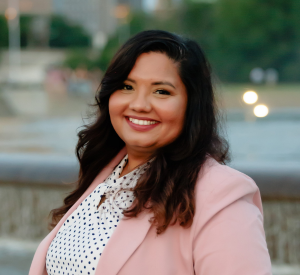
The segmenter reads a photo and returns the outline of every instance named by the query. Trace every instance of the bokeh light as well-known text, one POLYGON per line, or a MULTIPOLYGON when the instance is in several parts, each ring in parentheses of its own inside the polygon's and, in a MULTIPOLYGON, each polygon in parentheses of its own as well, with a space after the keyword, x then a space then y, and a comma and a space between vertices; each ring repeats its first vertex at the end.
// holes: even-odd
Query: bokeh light
POLYGON ((267 106, 262 104, 260 105, 255 106, 254 110, 253 111, 256 117, 264 117, 268 115, 269 111, 267 106))
POLYGON ((127 17, 129 14, 129 7, 126 5, 121 4, 117 6, 116 6, 114 10, 114 16, 119 19, 123 19, 127 17))
POLYGON ((7 20, 11 20, 15 19, 18 13, 16 9, 11 7, 7 8, 5 12, 5 16, 7 20))
POLYGON ((244 102, 248 104, 255 104, 253 103, 257 102, 258 98, 258 96, 256 92, 254 91, 248 91, 244 93, 243 98, 244 102))

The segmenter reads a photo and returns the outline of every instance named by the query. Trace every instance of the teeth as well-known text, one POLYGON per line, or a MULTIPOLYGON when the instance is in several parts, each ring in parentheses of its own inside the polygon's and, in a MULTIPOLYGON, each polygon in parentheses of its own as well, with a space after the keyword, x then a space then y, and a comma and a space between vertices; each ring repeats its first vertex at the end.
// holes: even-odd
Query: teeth
POLYGON ((131 118, 130 116, 129 119, 132 123, 139 125, 150 125, 155 124, 158 122, 154 121, 140 120, 131 118))

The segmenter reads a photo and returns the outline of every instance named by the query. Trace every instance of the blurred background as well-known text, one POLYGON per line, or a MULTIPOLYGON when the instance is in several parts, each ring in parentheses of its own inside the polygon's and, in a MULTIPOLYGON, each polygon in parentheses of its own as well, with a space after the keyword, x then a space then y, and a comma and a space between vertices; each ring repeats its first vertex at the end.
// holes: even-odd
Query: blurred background
POLYGON ((225 124, 224 133, 231 145, 232 161, 229 165, 251 176, 260 188, 264 207, 264 221, 268 247, 272 259, 274 275, 300 275, 300 26, 300 0, 294 0, 66 0, 2 0, 0 4, 0 225, 0 275, 20 275, 27 274, 35 250, 39 242, 47 233, 47 217, 50 210, 62 204, 62 198, 74 187, 69 183, 76 180, 78 166, 75 156, 76 135, 81 126, 90 121, 89 116, 95 111, 89 104, 93 103, 95 94, 109 62, 119 46, 134 34, 147 29, 163 29, 195 39, 205 51, 213 69, 216 94, 225 124))

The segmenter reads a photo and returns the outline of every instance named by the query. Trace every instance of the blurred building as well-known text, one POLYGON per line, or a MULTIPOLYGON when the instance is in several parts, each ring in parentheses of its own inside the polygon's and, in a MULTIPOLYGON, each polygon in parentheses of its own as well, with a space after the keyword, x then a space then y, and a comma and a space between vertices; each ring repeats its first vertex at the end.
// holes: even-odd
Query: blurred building
POLYGON ((131 10, 136 10, 134 11, 142 10, 144 6, 143 3, 144 2, 146 1, 144 0, 118 0, 118 4, 124 5, 128 5, 129 6, 131 10))
MULTIPOLYGON (((38 33, 48 33, 45 29, 49 20, 50 15, 60 15, 70 22, 83 27, 93 38, 93 45, 100 48, 106 41, 108 36, 116 31, 117 24, 117 20, 114 15, 114 9, 119 4, 119 0, 39 0, 18 0, 20 14, 31 15, 37 15, 32 25, 33 31, 36 34, 35 37, 39 36, 38 33)), ((9 0, 4 0, 0 2, 0 14, 5 14, 9 6, 9 0)), ((131 0, 129 5, 138 8, 141 6, 141 0, 131 0)))
MULTIPOLYGON (((52 0, 19 0, 19 9, 21 14, 31 14, 44 15, 48 15, 52 13, 52 0)), ((0 3, 0 14, 4 14, 8 7, 8 0, 1 0, 0 3)))

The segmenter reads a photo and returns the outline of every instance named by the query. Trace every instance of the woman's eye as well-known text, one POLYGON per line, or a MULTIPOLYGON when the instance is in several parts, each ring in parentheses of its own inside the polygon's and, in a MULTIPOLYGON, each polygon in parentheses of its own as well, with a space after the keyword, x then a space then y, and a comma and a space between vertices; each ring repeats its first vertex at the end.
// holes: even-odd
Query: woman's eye
POLYGON ((170 92, 169 92, 165 90, 156 90, 155 92, 156 94, 165 95, 170 95, 170 92))
POLYGON ((125 90, 132 90, 132 86, 130 85, 123 84, 123 85, 122 89, 125 90))

